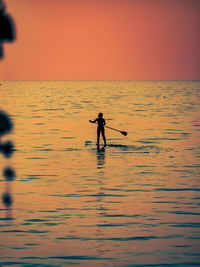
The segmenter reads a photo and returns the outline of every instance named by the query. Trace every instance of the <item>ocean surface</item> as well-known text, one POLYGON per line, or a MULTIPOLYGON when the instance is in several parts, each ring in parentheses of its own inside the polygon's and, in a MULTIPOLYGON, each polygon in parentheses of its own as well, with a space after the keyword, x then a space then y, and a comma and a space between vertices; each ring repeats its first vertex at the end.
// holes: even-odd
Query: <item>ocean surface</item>
POLYGON ((11 158, 6 158, 0 153, 0 171, 9 166, 15 169, 16 177, 14 181, 6 181, 2 174, 0 178, 0 195, 8 192, 12 195, 13 203, 9 207, 0 202, 0 266, 99 266, 200 266, 200 184, 199 180, 200 168, 200 81, 2 81, 0 88, 0 108, 10 114, 14 124, 13 132, 4 136, 1 141, 11 140, 15 145, 15 152, 11 158), (106 135, 108 146, 97 151, 96 144, 96 125, 89 123, 89 119, 95 119, 99 112, 103 113, 108 126, 127 132, 127 136, 106 128, 106 135))

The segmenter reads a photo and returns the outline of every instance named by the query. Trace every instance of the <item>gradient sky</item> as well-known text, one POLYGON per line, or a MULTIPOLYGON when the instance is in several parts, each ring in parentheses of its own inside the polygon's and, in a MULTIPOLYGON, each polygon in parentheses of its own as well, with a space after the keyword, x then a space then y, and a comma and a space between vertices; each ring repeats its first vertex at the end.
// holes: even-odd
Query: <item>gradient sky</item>
POLYGON ((11 80, 128 80, 172 80, 180 79, 185 80, 200 79, 200 37, 199 33, 200 25, 200 0, 195 0, 3 0, 6 4, 8 13, 12 15, 15 21, 17 30, 17 38, 14 43, 5 45, 5 57, 0 62, 0 79, 11 80))

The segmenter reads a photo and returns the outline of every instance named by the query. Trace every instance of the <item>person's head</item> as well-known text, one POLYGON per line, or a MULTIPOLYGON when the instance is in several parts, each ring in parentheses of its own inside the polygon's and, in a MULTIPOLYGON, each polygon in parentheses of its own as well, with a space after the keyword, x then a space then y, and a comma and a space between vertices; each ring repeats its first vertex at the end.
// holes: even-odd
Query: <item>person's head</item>
POLYGON ((103 116, 103 113, 99 113, 98 116, 100 118, 104 117, 103 116))

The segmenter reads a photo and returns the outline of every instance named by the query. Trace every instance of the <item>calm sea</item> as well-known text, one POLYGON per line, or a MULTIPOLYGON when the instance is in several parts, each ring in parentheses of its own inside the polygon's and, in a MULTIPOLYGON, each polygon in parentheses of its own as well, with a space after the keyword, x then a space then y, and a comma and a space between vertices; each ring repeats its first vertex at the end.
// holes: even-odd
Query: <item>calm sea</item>
POLYGON ((15 181, 6 182, 2 175, 0 179, 0 196, 7 190, 12 194, 13 204, 8 208, 0 201, 0 266, 96 266, 200 266, 200 233, 199 229, 200 215, 200 186, 199 182, 200 166, 200 114, 199 110, 200 98, 200 81, 45 81, 2 81, 0 89, 0 108, 10 114, 15 126, 13 133, 5 136, 2 141, 9 140, 14 142, 16 151, 11 158, 7 159, 0 155, 0 172, 7 166, 14 168, 17 175, 15 181), (89 123, 89 119, 95 119, 99 112, 103 113, 108 126, 127 132, 127 136, 106 128, 107 148, 96 151, 96 125, 89 123))

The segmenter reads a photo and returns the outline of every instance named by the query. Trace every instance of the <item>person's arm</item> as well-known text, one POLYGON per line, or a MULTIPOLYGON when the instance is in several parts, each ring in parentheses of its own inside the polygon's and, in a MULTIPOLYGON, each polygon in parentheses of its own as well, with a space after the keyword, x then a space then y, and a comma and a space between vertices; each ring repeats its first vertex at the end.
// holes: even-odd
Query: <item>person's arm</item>
POLYGON ((98 120, 97 119, 93 120, 95 121, 89 120, 89 122, 94 123, 98 120))
POLYGON ((106 122, 104 118, 103 123, 103 125, 106 125, 106 122))

